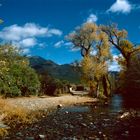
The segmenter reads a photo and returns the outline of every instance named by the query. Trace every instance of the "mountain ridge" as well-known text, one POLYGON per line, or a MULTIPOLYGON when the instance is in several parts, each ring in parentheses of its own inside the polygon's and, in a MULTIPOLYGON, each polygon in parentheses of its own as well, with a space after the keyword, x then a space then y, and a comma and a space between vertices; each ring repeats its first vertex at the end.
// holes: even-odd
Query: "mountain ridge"
POLYGON ((46 72, 52 77, 56 79, 62 80, 66 80, 72 83, 80 83, 80 72, 75 70, 73 66, 70 64, 66 64, 60 65, 56 63, 51 60, 47 60, 39 56, 30 56, 29 58, 28 56, 29 62, 31 67, 35 69, 37 73, 41 74, 46 72))

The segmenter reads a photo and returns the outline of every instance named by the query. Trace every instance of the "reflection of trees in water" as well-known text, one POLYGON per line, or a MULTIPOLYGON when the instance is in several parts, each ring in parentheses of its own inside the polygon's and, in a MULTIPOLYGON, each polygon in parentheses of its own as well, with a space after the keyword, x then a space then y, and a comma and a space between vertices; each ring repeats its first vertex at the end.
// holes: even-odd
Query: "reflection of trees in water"
POLYGON ((132 99, 132 95, 128 95, 130 96, 126 95, 116 94, 112 97, 110 107, 110 111, 114 111, 116 112, 120 111, 124 109, 140 109, 140 99, 138 94, 135 94, 132 99))
POLYGON ((123 95, 122 97, 123 101, 123 107, 128 109, 132 109, 130 108, 135 109, 140 109, 140 95, 138 94, 132 94, 134 95, 130 94, 128 95, 127 93, 127 95, 123 95))

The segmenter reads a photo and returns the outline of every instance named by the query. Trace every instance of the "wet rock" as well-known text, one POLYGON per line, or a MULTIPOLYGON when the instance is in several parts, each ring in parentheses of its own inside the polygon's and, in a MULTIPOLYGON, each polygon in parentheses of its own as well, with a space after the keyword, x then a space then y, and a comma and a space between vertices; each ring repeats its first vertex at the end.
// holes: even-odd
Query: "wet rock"
POLYGON ((75 137, 64 137, 60 140, 79 140, 75 137))
POLYGON ((65 114, 68 114, 70 112, 66 111, 65 110, 65 114))
POLYGON ((81 123, 81 126, 86 127, 87 127, 87 124, 83 123, 81 123))
POLYGON ((69 128, 72 129, 75 127, 73 125, 69 125, 69 128))
POLYGON ((90 137, 87 139, 91 140, 95 140, 97 138, 95 137, 90 137))
POLYGON ((25 140, 35 140, 35 138, 33 137, 26 137, 25 140))
POLYGON ((16 136, 22 137, 24 135, 20 132, 16 133, 16 136))
POLYGON ((38 135, 38 139, 41 140, 45 140, 46 136, 47 135, 40 135, 42 134, 38 135))
POLYGON ((8 129, 10 127, 6 125, 2 122, 0 122, 0 128, 4 128, 8 129))
POLYGON ((105 115, 105 112, 101 112, 100 115, 105 115))
POLYGON ((98 128, 91 122, 89 125, 90 128, 94 129, 98 128))
POLYGON ((118 117, 118 118, 122 119, 127 118, 130 116, 130 112, 124 112, 123 114, 118 117))
POLYGON ((68 129, 67 128, 70 126, 68 124, 64 124, 64 128, 68 129))
POLYGON ((62 108, 62 104, 58 104, 60 105, 57 105, 57 109, 58 109, 62 108))
POLYGON ((125 134, 129 134, 129 131, 125 131, 125 134))
POLYGON ((5 137, 4 140, 11 140, 11 138, 9 137, 5 137))
POLYGON ((106 122, 110 121, 110 119, 102 119, 106 122))
POLYGON ((98 132, 101 136, 102 132, 101 131, 98 132))

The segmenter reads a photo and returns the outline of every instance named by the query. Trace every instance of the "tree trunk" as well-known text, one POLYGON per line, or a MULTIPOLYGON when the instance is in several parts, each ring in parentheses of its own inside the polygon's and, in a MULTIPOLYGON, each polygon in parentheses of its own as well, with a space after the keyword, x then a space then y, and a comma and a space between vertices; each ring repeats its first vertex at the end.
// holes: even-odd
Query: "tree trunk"
POLYGON ((108 97, 110 95, 111 91, 111 87, 108 77, 108 75, 104 75, 102 79, 102 81, 104 92, 103 92, 106 97, 108 97))
POLYGON ((89 95, 92 97, 96 97, 97 93, 96 95, 96 87, 92 84, 90 84, 90 90, 89 95))

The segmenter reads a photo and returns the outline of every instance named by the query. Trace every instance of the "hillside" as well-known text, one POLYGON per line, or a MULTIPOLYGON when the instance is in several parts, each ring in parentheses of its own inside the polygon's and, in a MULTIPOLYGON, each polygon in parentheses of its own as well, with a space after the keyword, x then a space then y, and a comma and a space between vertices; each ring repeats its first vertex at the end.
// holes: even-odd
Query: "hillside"
POLYGON ((79 83, 80 81, 80 72, 76 71, 70 64, 59 65, 54 62, 50 60, 45 60, 44 58, 37 56, 31 56, 33 57, 29 57, 30 66, 36 70, 38 74, 39 73, 40 74, 46 72, 51 76, 54 78, 62 80, 66 80, 72 83, 79 83))

